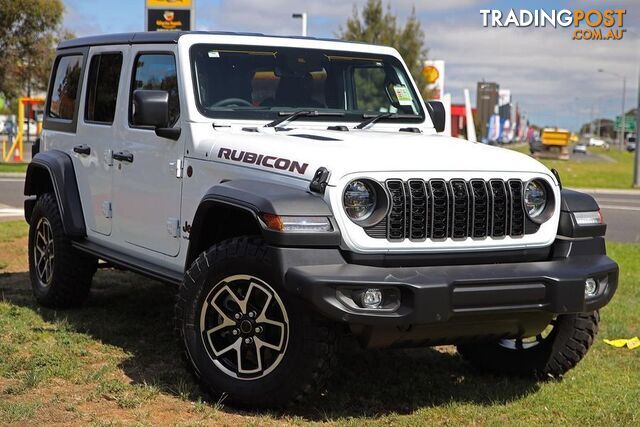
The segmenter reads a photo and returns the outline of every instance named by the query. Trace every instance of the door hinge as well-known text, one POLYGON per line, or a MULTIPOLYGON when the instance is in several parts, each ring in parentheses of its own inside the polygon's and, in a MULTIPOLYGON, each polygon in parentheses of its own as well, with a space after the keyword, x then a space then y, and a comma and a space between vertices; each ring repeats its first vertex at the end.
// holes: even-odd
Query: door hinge
POLYGON ((112 154, 113 156, 113 150, 109 149, 105 149, 103 154, 104 158, 104 161, 107 166, 112 166, 113 164, 113 159, 112 154))
POLYGON ((111 202, 107 201, 103 201, 102 205, 102 209, 103 215, 105 218, 112 218, 112 209, 111 202))
POLYGON ((183 159, 178 159, 174 162, 169 162, 170 166, 175 166, 175 174, 176 178, 183 178, 183 159))
POLYGON ((175 218, 169 218, 167 221, 167 230, 169 234, 171 236, 176 238, 180 236, 180 228, 179 219, 175 218))

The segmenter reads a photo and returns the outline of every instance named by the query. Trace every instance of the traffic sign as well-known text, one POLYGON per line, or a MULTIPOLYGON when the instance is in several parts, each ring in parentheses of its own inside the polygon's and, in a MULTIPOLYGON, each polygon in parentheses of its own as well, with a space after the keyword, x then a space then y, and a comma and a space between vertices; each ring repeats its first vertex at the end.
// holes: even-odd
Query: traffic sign
MULTIPOLYGON (((625 118, 625 132, 635 132, 635 131, 637 127, 636 118, 632 116, 627 115, 625 118)), ((616 131, 620 131, 622 126, 621 120, 621 116, 616 116, 615 123, 615 129, 616 131)))

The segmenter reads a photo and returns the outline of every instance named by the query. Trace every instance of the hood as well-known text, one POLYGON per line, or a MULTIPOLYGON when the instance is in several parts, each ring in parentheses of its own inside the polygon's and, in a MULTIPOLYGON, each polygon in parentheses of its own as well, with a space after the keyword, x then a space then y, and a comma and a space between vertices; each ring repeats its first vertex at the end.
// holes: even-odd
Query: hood
POLYGON ((251 167, 273 169, 278 172, 311 180, 318 167, 326 167, 331 173, 329 185, 333 185, 347 174, 366 174, 370 172, 384 172, 439 171, 539 173, 551 176, 549 170, 539 162, 527 155, 510 150, 467 141, 459 138, 394 131, 357 130, 335 131, 304 128, 291 128, 287 130, 276 130, 262 127, 248 128, 230 127, 213 130, 208 126, 207 134, 212 136, 200 141, 203 149, 208 150, 207 158, 216 161, 239 163, 251 167))

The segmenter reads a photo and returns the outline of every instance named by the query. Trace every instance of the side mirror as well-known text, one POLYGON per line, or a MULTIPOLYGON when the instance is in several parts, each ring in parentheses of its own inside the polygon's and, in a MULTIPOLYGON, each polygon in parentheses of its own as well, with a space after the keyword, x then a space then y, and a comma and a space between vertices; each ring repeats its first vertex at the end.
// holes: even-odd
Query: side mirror
POLYGON ((169 127, 169 95, 167 91, 161 90, 146 90, 138 89, 133 92, 133 124, 136 126, 144 126, 153 127, 157 136, 174 140, 178 140, 182 129, 169 127))
POLYGON ((155 128, 164 128, 169 126, 169 111, 168 102, 169 96, 167 91, 159 90, 144 90, 138 89, 133 92, 133 124, 137 126, 147 126, 155 128))
POLYGON ((441 132, 444 131, 446 122, 446 111, 444 106, 442 102, 438 101, 430 101, 426 103, 426 106, 432 121, 437 132, 441 132))

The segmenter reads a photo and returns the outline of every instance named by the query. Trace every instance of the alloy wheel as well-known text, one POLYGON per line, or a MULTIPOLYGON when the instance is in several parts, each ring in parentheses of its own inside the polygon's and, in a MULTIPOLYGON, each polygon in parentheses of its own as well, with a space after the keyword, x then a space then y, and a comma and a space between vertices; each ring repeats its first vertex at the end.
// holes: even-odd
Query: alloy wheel
POLYGON ((226 278, 215 285, 206 297, 201 310, 200 327, 203 343, 211 360, 222 372, 236 379, 253 380, 266 376, 278 366, 285 354, 289 335, 289 320, 283 302, 273 288, 259 278, 248 275, 235 275, 226 278))
POLYGON ((54 240, 51 225, 47 218, 41 217, 37 223, 35 232, 34 255, 35 266, 38 279, 41 285, 44 287, 50 286, 53 275, 55 251, 54 250, 54 240))

